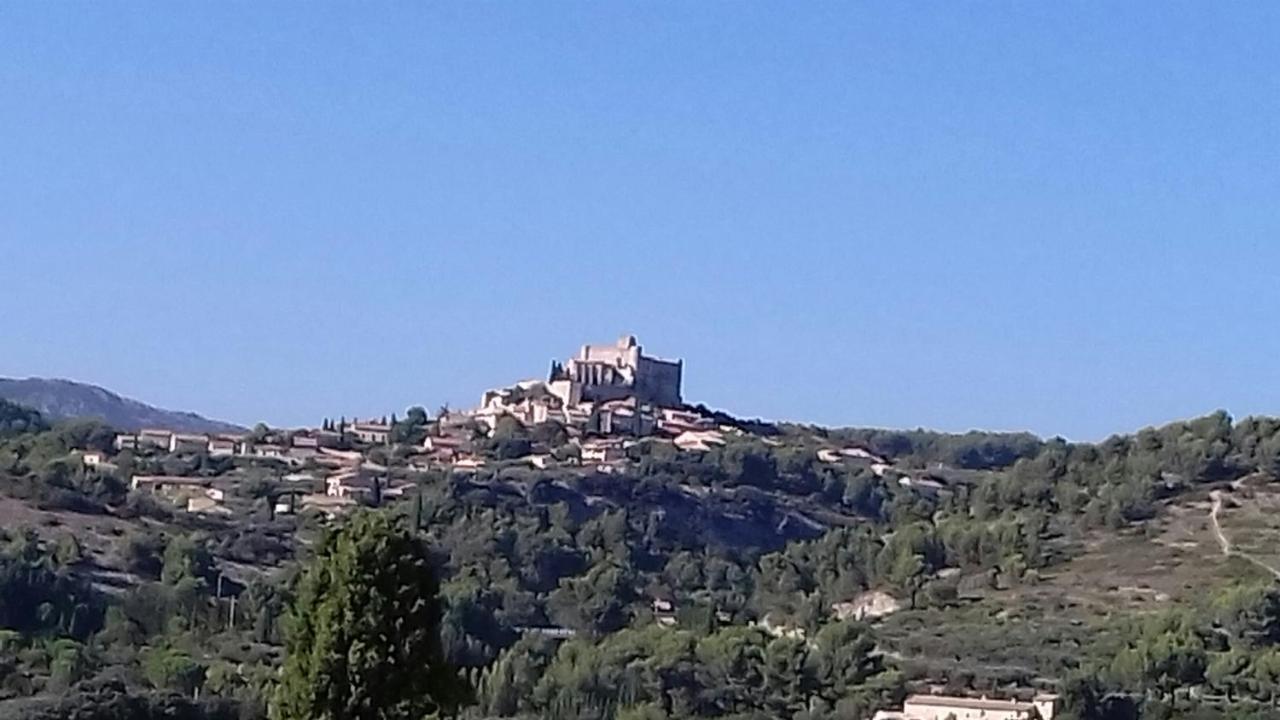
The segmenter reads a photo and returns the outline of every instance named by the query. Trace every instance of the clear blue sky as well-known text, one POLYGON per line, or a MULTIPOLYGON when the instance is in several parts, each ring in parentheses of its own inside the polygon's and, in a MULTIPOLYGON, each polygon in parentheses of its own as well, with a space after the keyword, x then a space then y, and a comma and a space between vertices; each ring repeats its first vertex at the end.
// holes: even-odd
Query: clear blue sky
POLYGON ((6 296, 0 330, 0 376, 71 376, 155 403, 242 422, 304 423, 328 415, 389 412, 415 403, 473 405, 482 389, 545 373, 550 359, 631 331, 654 353, 686 358, 686 397, 746 415, 852 425, 1016 429, 1087 439, 1207 411, 1280 414, 1280 3, 1251 3, 446 3, 26 3, 0 3, 0 259, 6 296))

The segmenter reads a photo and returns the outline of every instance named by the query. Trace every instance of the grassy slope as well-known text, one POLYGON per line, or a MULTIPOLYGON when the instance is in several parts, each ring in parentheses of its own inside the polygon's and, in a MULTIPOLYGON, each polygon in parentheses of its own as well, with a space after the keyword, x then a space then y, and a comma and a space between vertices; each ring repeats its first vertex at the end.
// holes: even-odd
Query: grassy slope
MULTIPOLYGON (((1165 505, 1145 529, 1113 533, 1096 532, 1074 541, 1078 553, 1068 562, 1045 570, 1038 581, 1009 588, 987 590, 951 609, 905 610, 883 621, 879 630, 888 649, 922 674, 955 676, 957 670, 1010 682, 1026 682, 1038 677, 1060 678, 1080 662, 1081 657, 1107 647, 1116 617, 1202 602, 1213 588, 1241 581, 1267 580, 1267 573, 1243 559, 1224 555, 1210 526, 1208 493, 1185 496, 1165 505)), ((1222 518, 1224 530, 1239 546, 1280 561, 1280 486, 1235 493, 1222 518)))

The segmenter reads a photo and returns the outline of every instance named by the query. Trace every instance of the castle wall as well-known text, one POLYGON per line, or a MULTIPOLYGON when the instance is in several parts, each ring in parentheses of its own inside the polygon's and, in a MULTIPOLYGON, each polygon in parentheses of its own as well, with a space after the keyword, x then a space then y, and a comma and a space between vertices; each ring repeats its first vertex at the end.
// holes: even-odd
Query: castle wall
POLYGON ((636 393, 643 401, 667 407, 682 406, 681 390, 682 376, 682 363, 678 361, 667 361, 641 356, 636 373, 636 393))
POLYGON ((601 345, 584 345, 580 351, 578 359, 584 362, 593 363, 603 363, 616 366, 627 367, 635 367, 638 363, 641 354, 639 346, 601 345))
POLYGON ((606 402, 610 400, 623 399, 632 395, 634 391, 632 385, 584 385, 581 390, 581 395, 582 399, 596 402, 606 402))

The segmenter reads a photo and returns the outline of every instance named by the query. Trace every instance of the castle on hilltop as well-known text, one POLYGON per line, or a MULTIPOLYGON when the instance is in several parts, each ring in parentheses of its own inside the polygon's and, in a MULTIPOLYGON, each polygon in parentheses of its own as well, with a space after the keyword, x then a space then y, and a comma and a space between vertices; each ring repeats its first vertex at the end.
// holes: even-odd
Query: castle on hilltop
POLYGON ((663 407, 680 407, 683 403, 681 393, 682 361, 659 359, 645 355, 635 336, 626 334, 614 345, 583 345, 576 357, 571 358, 564 364, 553 361, 548 382, 549 389, 567 404, 574 405, 583 402, 606 402, 632 396, 638 403, 663 407))
POLYGON ((493 430, 502 417, 512 417, 528 427, 553 420, 573 430, 604 436, 615 435, 646 436, 663 427, 676 434, 689 429, 703 429, 707 421, 685 409, 682 397, 683 361, 661 359, 645 355, 635 336, 625 335, 612 345, 583 345, 576 355, 563 362, 553 360, 548 379, 521 381, 512 386, 489 390, 483 394, 479 407, 465 414, 493 430))

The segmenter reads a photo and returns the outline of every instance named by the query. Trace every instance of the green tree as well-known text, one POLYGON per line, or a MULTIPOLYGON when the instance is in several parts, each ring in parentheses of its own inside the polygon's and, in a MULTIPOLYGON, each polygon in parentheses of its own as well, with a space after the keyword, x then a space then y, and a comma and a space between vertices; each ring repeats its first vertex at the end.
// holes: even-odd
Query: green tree
POLYGON ((206 670, 205 666, 184 653, 176 650, 156 648, 145 653, 143 664, 144 675, 155 688, 175 690, 184 694, 193 695, 203 684, 206 670))
POLYGON ((161 580, 167 584, 175 584, 185 579, 210 582, 214 575, 214 560, 203 543, 189 536, 184 535, 172 538, 164 550, 161 580))
POLYGON ((467 699, 466 688, 445 663, 440 642, 440 609, 437 580, 424 546, 410 533, 385 514, 358 513, 340 529, 326 537, 301 580, 285 626, 287 658, 271 712, 276 720, 418 720, 432 713, 451 710, 467 699))
POLYGON ((405 420, 415 426, 424 427, 428 424, 429 420, 426 410, 421 406, 413 406, 407 409, 405 420))
POLYGON ((628 567, 610 563, 602 563, 595 566, 583 576, 564 579, 557 590, 552 593, 548 603, 554 617, 563 624, 579 631, 598 634, 614 632, 626 625, 628 618, 627 607, 633 598, 634 581, 628 567))
POLYGON ((264 423, 259 422, 255 425, 250 434, 250 439, 256 443, 262 443, 268 441, 271 431, 271 429, 264 423))
POLYGON ((1252 675, 1260 694, 1275 705, 1280 694, 1280 650, 1271 649, 1260 654, 1255 657, 1252 664, 1252 675))
POLYGON ((81 562, 84 558, 82 547, 74 535, 66 534, 59 538, 54 549, 54 558, 56 563, 61 567, 68 567, 73 566, 81 562))
POLYGON ((1227 589, 1217 597, 1214 604, 1215 614, 1218 623, 1229 636, 1233 645, 1248 649, 1271 646, 1280 643, 1280 590, 1272 586, 1245 586, 1227 589))
POLYGON ((1248 675, 1250 671, 1248 654, 1237 651, 1229 651, 1216 654, 1206 668, 1206 680, 1216 690, 1225 694, 1229 702, 1233 701, 1236 694, 1248 689, 1248 675))

